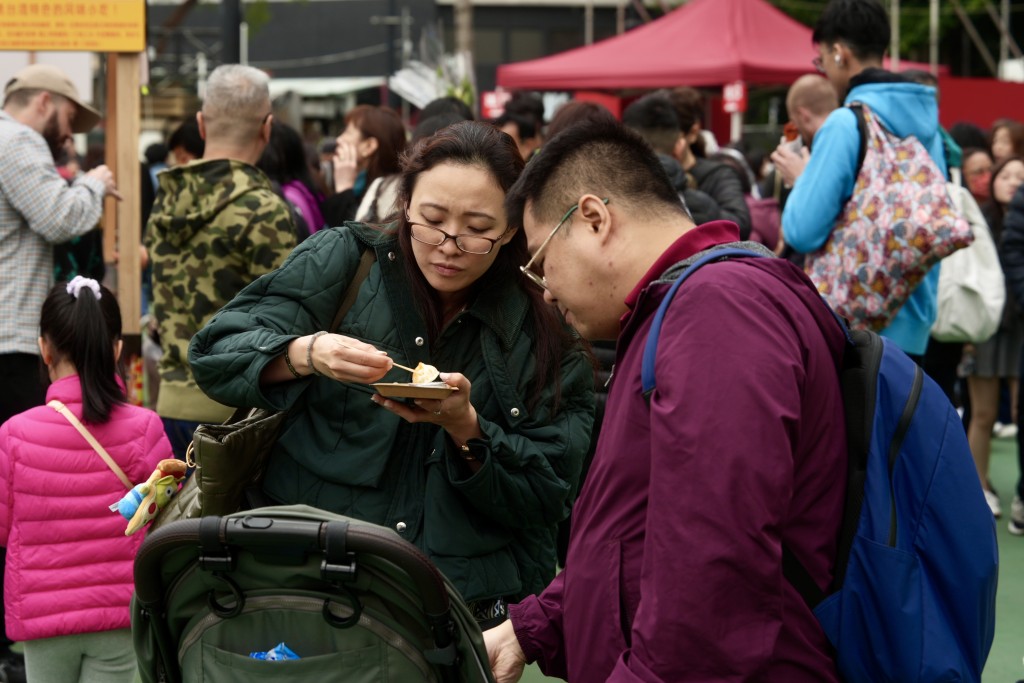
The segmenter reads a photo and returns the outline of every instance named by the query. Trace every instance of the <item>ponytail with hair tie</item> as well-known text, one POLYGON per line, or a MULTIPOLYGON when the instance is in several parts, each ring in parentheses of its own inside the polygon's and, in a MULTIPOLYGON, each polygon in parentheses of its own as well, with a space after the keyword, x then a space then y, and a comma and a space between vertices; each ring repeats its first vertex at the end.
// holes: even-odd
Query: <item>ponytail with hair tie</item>
POLYGON ((102 298, 101 288, 99 283, 95 280, 78 275, 73 278, 66 286, 67 293, 78 300, 81 290, 84 288, 91 290, 97 300, 102 298))

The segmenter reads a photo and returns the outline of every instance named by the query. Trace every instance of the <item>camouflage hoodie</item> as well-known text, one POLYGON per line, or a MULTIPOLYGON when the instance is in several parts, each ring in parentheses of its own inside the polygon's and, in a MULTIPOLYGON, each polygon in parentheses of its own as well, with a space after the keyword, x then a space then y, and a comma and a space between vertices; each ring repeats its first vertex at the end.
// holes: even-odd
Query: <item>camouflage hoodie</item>
POLYGON ((263 171, 240 161, 218 159, 200 161, 159 173, 159 191, 146 229, 146 241, 152 264, 153 306, 164 352, 159 365, 161 384, 156 411, 163 417, 217 423, 230 416, 232 409, 207 398, 195 383, 186 359, 190 340, 222 306, 229 302, 242 288, 264 274, 276 269, 296 245, 296 235, 286 203, 274 193, 263 171))

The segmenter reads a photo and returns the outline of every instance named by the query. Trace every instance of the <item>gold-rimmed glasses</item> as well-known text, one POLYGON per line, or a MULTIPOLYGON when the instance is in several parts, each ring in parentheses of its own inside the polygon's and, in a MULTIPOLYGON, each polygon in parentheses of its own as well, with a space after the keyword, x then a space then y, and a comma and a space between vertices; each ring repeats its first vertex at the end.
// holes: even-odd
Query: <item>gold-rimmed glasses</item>
MULTIPOLYGON (((568 221, 571 216, 578 208, 579 204, 577 203, 567 210, 561 219, 544 241, 541 244, 525 266, 520 266, 521 272, 529 279, 543 289, 547 289, 546 279, 532 270, 533 265, 559 229, 568 221)), ((606 198, 601 201, 606 205, 609 203, 610 199, 606 198)))

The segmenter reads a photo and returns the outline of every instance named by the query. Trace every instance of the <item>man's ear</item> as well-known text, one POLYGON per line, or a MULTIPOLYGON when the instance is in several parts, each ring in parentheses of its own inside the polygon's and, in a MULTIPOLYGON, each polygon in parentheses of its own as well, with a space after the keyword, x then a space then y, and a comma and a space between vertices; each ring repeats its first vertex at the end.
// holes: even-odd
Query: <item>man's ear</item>
POLYGON ((585 194, 580 199, 578 205, 578 213, 585 229, 597 236, 604 242, 608 239, 612 230, 612 217, 605 200, 593 194, 585 194))
POLYGON ((265 144, 269 144, 272 131, 273 115, 269 114, 261 127, 260 134, 261 141, 265 144))
POLYGON ((689 144, 685 136, 681 134, 673 146, 672 152, 672 156, 677 159, 682 159, 689 144))
POLYGON ((684 132, 684 138, 687 143, 691 145, 695 142, 699 135, 700 135, 701 127, 699 123, 695 122, 688 131, 684 132))
POLYGON ((833 46, 833 50, 836 60, 836 64, 841 67, 849 67, 851 59, 853 56, 852 52, 848 46, 841 42, 836 42, 833 46))
POLYGON ((196 113, 196 118, 200 135, 201 138, 205 141, 207 137, 203 115, 201 111, 196 113))

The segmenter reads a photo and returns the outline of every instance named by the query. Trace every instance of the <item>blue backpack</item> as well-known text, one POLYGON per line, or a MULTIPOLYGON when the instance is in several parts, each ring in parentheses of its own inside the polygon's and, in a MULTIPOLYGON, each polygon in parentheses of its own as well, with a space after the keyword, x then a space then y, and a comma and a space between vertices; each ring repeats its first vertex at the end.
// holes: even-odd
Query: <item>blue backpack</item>
MULTIPOLYGON (((843 394, 849 461, 845 505, 832 586, 823 592, 805 569, 784 547, 783 572, 811 607, 833 647, 840 675, 849 683, 952 681, 979 681, 994 635, 998 556, 994 520, 985 501, 960 418, 940 388, 919 367, 891 342, 869 331, 849 331, 837 316, 848 340, 839 375, 843 394)), ((642 389, 648 398, 655 389, 655 356, 663 317, 679 286, 702 265, 725 258, 762 256, 743 249, 729 248, 710 252, 685 270, 668 291, 654 318, 642 358, 642 389)))

